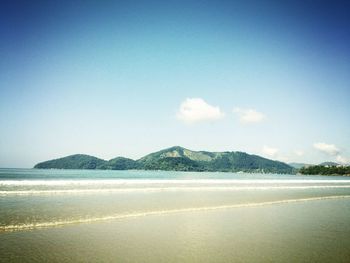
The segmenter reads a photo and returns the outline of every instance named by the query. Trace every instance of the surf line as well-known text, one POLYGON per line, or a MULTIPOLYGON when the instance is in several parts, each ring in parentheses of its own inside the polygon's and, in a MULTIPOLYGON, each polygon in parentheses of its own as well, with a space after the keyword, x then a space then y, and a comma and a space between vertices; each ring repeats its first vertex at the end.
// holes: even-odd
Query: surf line
POLYGON ((312 179, 247 179, 243 180, 239 179, 160 179, 104 179, 92 180, 87 179, 81 180, 68 179, 66 180, 0 180, 0 186, 52 186, 75 185, 134 185, 157 184, 159 185, 168 184, 234 184, 246 185, 247 184, 328 184, 326 183, 335 184, 350 184, 350 180, 346 179, 341 179, 337 180, 333 179, 324 179, 320 180, 312 179))
POLYGON ((107 221, 114 220, 134 218, 149 216, 157 216, 175 214, 179 213, 194 212, 199 212, 231 209, 238 208, 261 207, 265 206, 274 205, 296 203, 300 203, 304 202, 326 200, 343 199, 350 198, 350 195, 338 195, 334 196, 314 197, 307 198, 289 199, 253 203, 249 203, 226 205, 216 206, 198 207, 186 208, 163 210, 150 211, 133 213, 125 214, 119 214, 101 217, 87 218, 72 220, 36 223, 13 225, 0 226, 0 232, 6 232, 26 230, 31 230, 43 228, 47 228, 64 226, 69 225, 107 221))
POLYGON ((0 191, 0 196, 25 195, 48 195, 71 194, 87 194, 110 193, 121 193, 144 192, 153 192, 176 191, 229 191, 252 190, 289 190, 322 189, 329 189, 350 188, 350 185, 315 185, 313 186, 231 186, 214 186, 186 187, 188 186, 180 187, 169 187, 135 188, 125 188, 85 189, 68 189, 46 190, 16 190, 14 191, 10 190, 0 191))

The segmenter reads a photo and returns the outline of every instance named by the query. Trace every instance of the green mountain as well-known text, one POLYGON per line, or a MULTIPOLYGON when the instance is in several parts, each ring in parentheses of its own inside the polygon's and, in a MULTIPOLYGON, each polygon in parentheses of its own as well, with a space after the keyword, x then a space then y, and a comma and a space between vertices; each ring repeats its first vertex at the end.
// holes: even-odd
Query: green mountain
POLYGON ((65 157, 61 158, 47 161, 39 163, 34 166, 34 168, 49 169, 53 168, 58 169, 98 169, 102 166, 105 165, 106 161, 92 156, 81 154, 74 154, 76 155, 72 155, 65 157))
POLYGON ((295 173, 295 169, 287 164, 277 161, 270 160, 256 155, 252 155, 242 152, 217 152, 197 151, 193 151, 177 146, 147 155, 137 161, 144 169, 159 170, 199 171, 211 171, 234 172, 242 171, 247 172, 290 173, 295 173))
POLYGON ((44 162, 38 164, 33 168, 80 169, 107 169, 124 170, 133 169, 156 170, 183 171, 211 171, 234 172, 242 171, 245 172, 284 173, 295 173, 296 169, 282 162, 270 160, 256 155, 252 155, 242 152, 220 152, 192 151, 178 146, 173 147, 149 154, 136 161, 122 157, 118 157, 107 161, 86 155, 73 155, 58 159, 44 162))
POLYGON ((117 170, 129 170, 136 169, 139 167, 138 163, 134 160, 128 158, 122 157, 117 157, 115 158, 110 160, 100 167, 100 169, 117 170))

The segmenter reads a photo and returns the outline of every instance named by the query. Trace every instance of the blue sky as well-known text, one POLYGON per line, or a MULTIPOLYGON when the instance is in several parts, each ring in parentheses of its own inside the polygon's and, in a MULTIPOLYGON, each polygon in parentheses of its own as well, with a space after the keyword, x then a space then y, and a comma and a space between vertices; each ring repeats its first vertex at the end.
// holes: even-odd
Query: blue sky
POLYGON ((108 159, 119 155, 137 159, 147 153, 175 145, 180 145, 193 150, 228 151, 238 150, 288 162, 318 163, 327 160, 350 161, 350 15, 350 8, 345 2, 283 1, 109 1, 97 1, 10 1, 3 3, 0 12, 0 167, 31 167, 37 162, 76 153, 85 153, 108 159))

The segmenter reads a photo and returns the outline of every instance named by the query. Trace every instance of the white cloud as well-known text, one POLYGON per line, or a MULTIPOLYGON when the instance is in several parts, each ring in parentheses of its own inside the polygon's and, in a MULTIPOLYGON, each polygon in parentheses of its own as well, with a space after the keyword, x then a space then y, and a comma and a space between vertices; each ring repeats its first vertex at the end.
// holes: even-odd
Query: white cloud
POLYGON ((339 154, 336 158, 337 162, 341 164, 350 164, 350 159, 340 155, 339 154))
POLYGON ((329 155, 334 156, 338 155, 340 152, 340 151, 334 144, 330 144, 319 142, 320 143, 316 143, 313 145, 315 149, 319 150, 320 151, 329 155))
POLYGON ((290 158, 286 156, 280 156, 276 158, 278 160, 282 162, 289 163, 290 162, 290 158))
POLYGON ((212 121, 217 120, 223 118, 225 114, 221 111, 219 107, 210 105, 202 99, 200 98, 187 98, 186 100, 181 103, 177 116, 178 119, 187 123, 193 123, 207 121, 212 121))
POLYGON ((254 123, 258 123, 263 121, 267 118, 266 117, 264 114, 253 109, 244 109, 237 107, 233 109, 233 113, 237 114, 239 118, 240 122, 247 124, 254 123))
POLYGON ((278 153, 279 149, 271 147, 265 145, 262 150, 262 153, 267 156, 272 157, 276 157, 277 153, 278 153))
POLYGON ((294 151, 295 155, 296 155, 300 157, 304 155, 304 152, 300 150, 296 150, 294 151))

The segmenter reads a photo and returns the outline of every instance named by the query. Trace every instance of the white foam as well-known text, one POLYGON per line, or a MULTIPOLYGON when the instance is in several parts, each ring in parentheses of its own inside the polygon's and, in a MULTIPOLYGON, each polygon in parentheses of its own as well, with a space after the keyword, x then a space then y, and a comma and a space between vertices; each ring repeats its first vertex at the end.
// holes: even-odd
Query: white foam
POLYGON ((256 203, 248 203, 216 206, 196 207, 176 209, 162 210, 151 211, 134 213, 124 214, 118 214, 100 217, 85 218, 81 219, 70 220, 66 220, 50 222, 34 223, 14 225, 0 226, 0 231, 11 231, 28 230, 33 229, 55 227, 76 224, 88 223, 112 220, 134 218, 148 216, 156 216, 173 214, 178 213, 211 211, 215 210, 230 209, 238 208, 259 207, 273 205, 295 203, 312 201, 327 200, 350 198, 350 195, 338 195, 336 196, 332 196, 316 197, 296 199, 288 199, 275 201, 271 201, 256 203))
POLYGON ((237 186, 227 187, 223 186, 217 187, 213 186, 203 187, 164 187, 142 188, 117 188, 95 189, 68 189, 46 190, 16 190, 0 191, 0 196, 23 195, 46 195, 69 194, 83 194, 118 193, 148 192, 180 191, 233 191, 256 190, 295 190, 318 189, 343 189, 350 188, 350 185, 317 185, 312 186, 307 186, 237 186))
POLYGON ((329 183, 336 184, 350 184, 350 180, 341 179, 337 180, 332 180, 328 179, 322 180, 307 179, 303 180, 299 179, 163 179, 107 179, 97 179, 93 180, 85 179, 80 180, 0 180, 0 185, 7 186, 54 186, 77 185, 138 185, 161 184, 230 184, 297 184, 325 184, 329 183))

